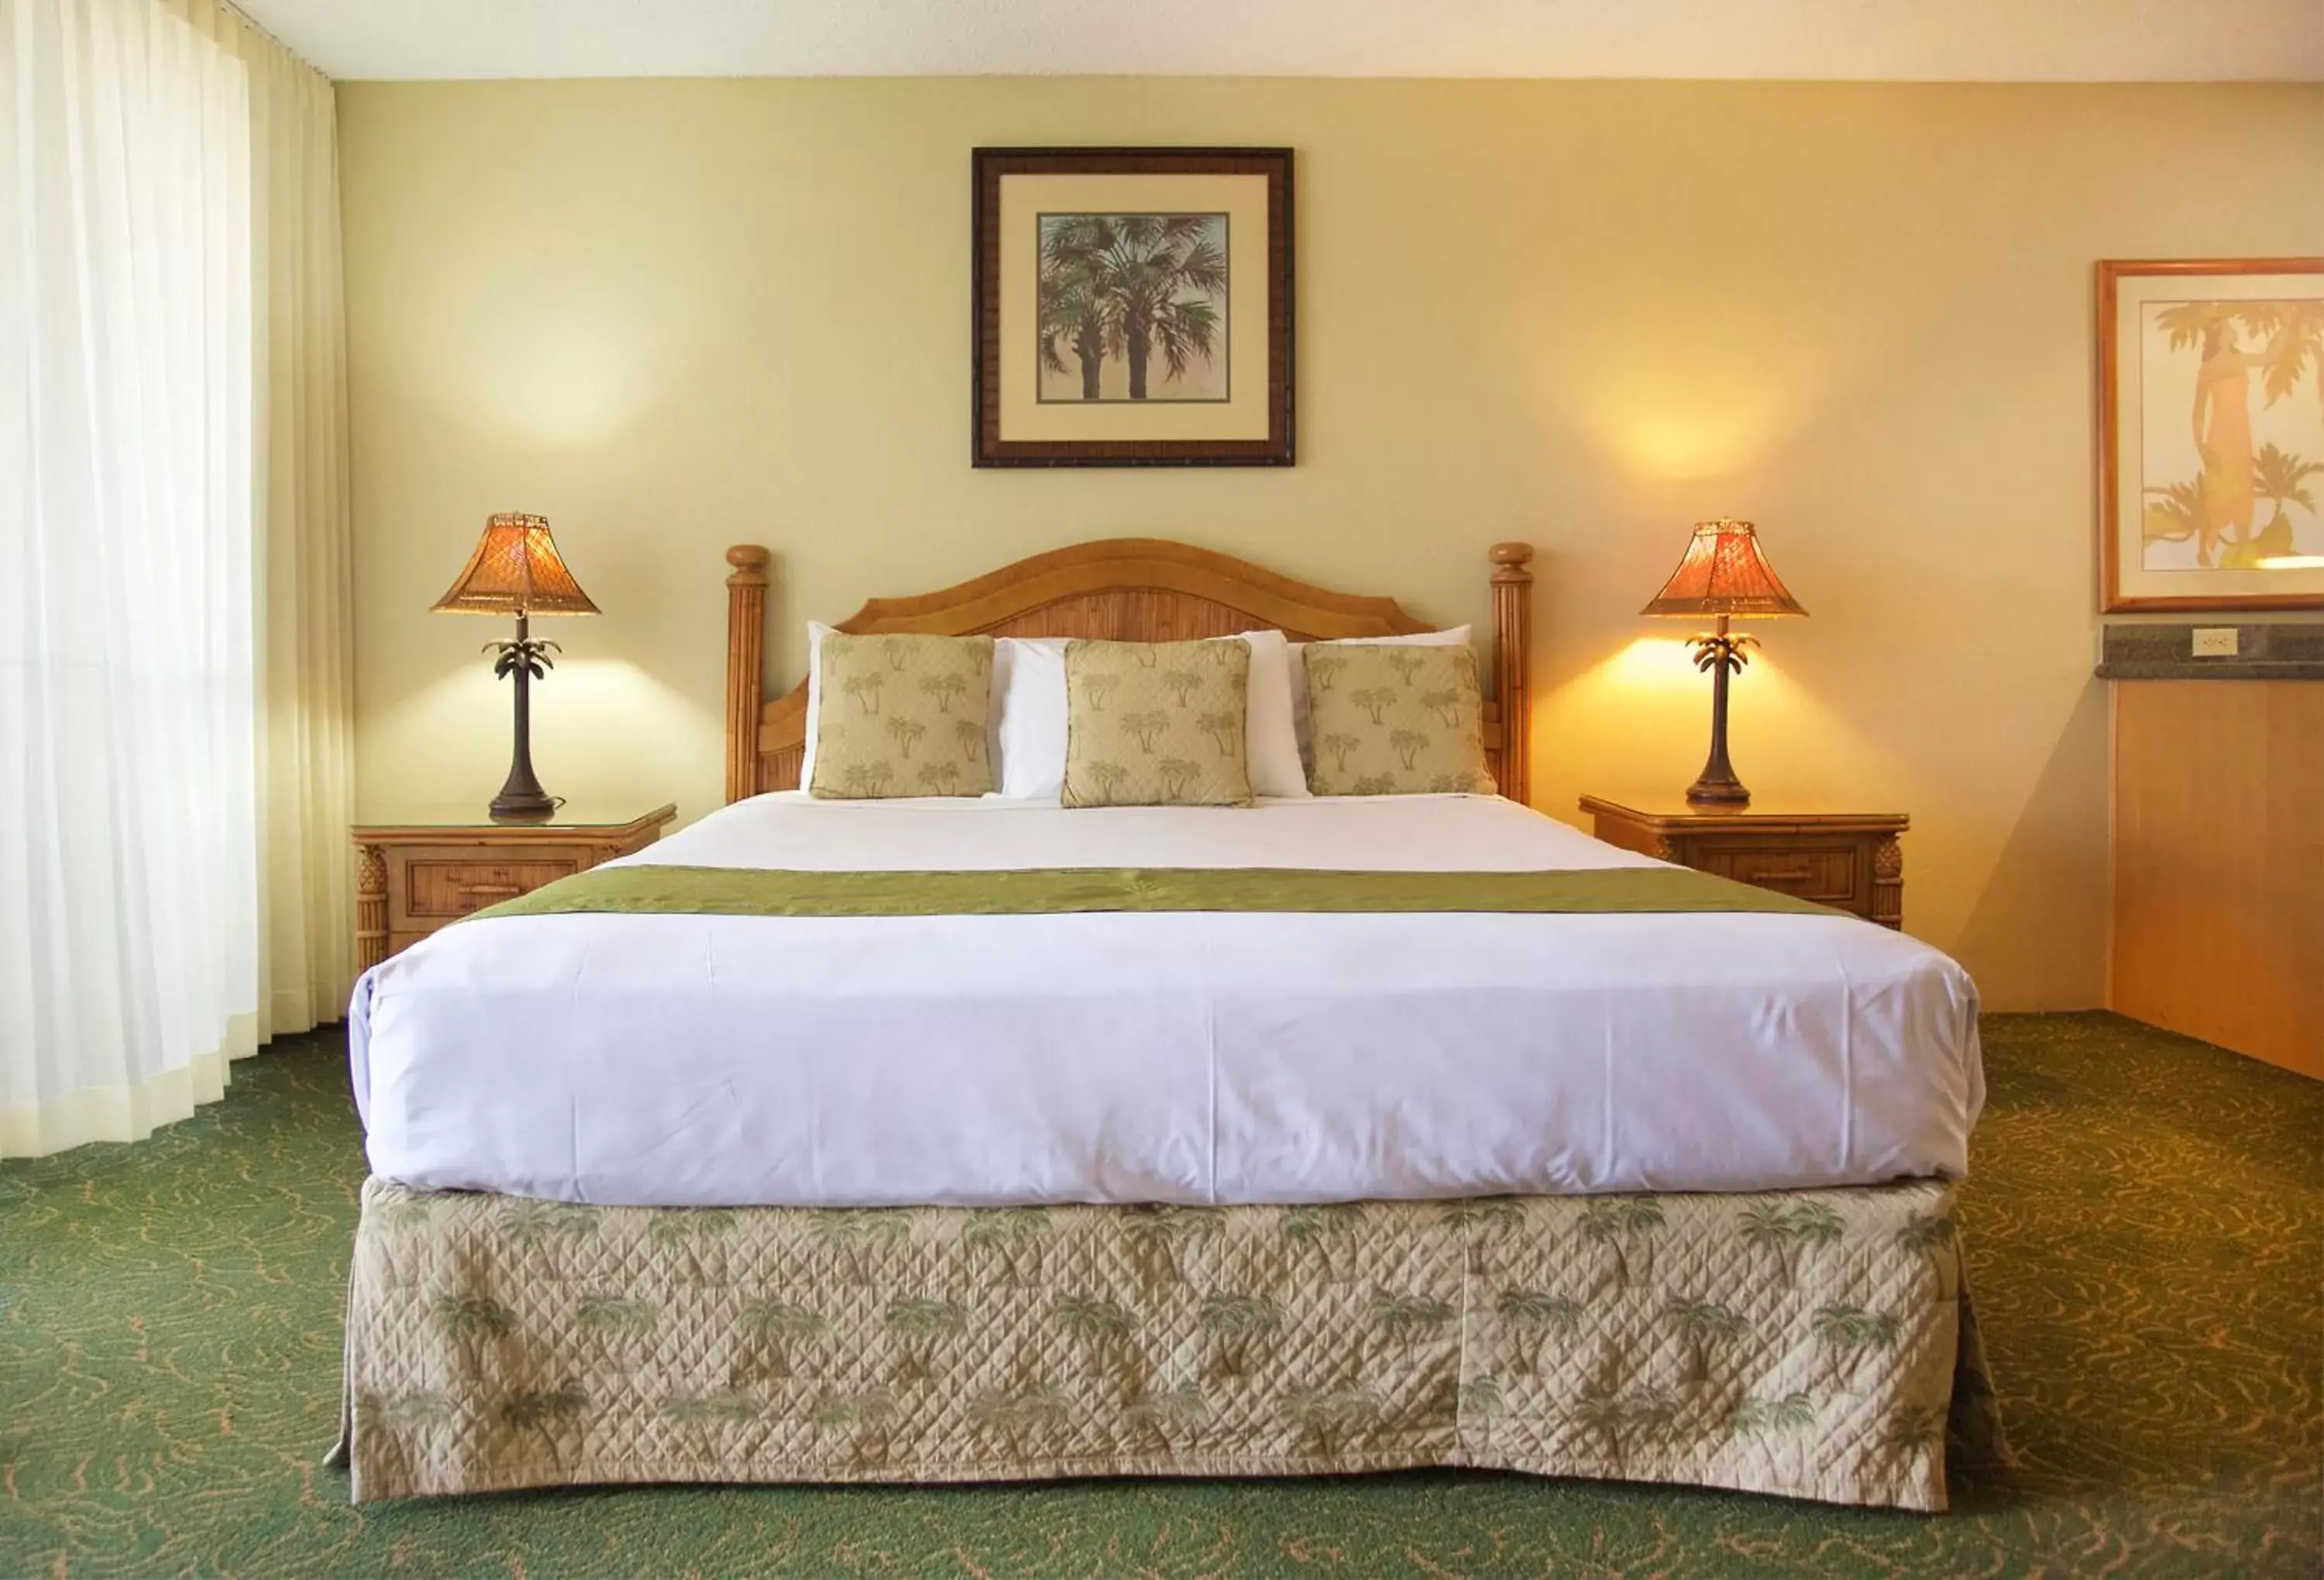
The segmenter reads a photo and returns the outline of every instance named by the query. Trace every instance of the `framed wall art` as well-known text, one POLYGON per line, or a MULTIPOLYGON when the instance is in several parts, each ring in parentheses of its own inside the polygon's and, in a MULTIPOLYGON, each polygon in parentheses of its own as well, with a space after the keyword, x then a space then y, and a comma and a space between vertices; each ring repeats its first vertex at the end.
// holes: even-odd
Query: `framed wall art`
POLYGON ((2215 261, 2102 261, 2098 266, 2098 438, 2101 605, 2104 611, 2324 608, 2324 258, 2215 261))
POLYGON ((973 464, 978 466, 1285 465, 1294 464, 1292 151, 1259 148, 982 149, 973 154, 973 464))

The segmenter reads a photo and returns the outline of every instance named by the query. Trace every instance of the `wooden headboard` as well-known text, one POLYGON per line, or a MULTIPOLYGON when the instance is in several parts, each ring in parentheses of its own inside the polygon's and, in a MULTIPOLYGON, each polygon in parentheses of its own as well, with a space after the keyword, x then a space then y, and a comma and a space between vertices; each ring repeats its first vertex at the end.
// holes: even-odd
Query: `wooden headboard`
MULTIPOLYGON (((833 629, 853 634, 901 633, 1091 638, 1147 641, 1192 639, 1273 627, 1296 641, 1401 635, 1437 629, 1388 598, 1342 594, 1286 577, 1226 555, 1159 539, 1122 538, 1089 543, 1039 555, 945 590, 908 598, 872 600, 833 629)), ((771 703, 764 698, 765 602, 770 553, 758 545, 730 547, 725 778, 726 800, 798 786, 803 756, 807 686, 804 681, 771 703)), ((1510 541, 1492 547, 1493 694, 1487 702, 1483 725, 1488 758, 1504 795, 1524 804, 1528 792, 1528 661, 1532 546, 1510 541)))

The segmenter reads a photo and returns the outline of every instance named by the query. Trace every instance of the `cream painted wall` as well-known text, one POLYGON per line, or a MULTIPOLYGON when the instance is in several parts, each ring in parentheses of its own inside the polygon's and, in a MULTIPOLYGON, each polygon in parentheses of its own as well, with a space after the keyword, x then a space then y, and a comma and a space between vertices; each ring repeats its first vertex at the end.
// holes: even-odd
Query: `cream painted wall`
POLYGON ((428 612, 493 509, 542 510, 606 618, 551 626, 568 654, 537 699, 536 761, 553 792, 705 813, 720 795, 724 547, 752 539, 777 551, 775 683, 798 676, 805 619, 844 615, 866 595, 918 592, 1079 538, 1134 533, 1181 537, 1354 592, 1389 592, 1445 623, 1487 618, 1486 547, 1507 537, 1538 544, 1536 803, 1569 819, 1580 791, 1684 785, 1703 752, 1708 694, 1669 627, 1636 617, 1700 517, 1749 516, 1812 619, 1773 624, 1734 703, 1736 765, 1769 808, 1794 795, 1908 811, 1906 923, 1962 958, 1995 1007, 2092 1006, 2103 988, 2107 739, 2090 595, 2090 262, 2098 258, 2324 252, 2324 87, 2095 87, 973 78, 344 85, 340 90, 357 549, 359 809, 369 820, 487 800, 505 767, 507 700, 475 652, 493 626, 428 612), (975 473, 967 465, 968 150, 978 143, 1208 142, 1297 147, 1300 458, 1295 471, 975 473))

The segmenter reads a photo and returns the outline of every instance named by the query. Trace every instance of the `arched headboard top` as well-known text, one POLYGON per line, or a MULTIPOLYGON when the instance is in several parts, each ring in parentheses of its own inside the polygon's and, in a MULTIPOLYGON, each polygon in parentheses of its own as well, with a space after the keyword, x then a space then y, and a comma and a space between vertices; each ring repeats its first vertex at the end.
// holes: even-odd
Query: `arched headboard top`
POLYGON ((1433 629, 1406 612, 1394 599, 1338 593, 1299 582, 1222 553, 1158 538, 1116 538, 1081 544, 1035 556, 948 589, 909 598, 872 599, 835 629, 855 634, 898 632, 944 634, 1094 635, 1082 630, 1001 630, 1070 601, 1128 591, 1167 592, 1232 610, 1242 620, 1236 629, 1274 628, 1309 639, 1411 633, 1433 629))
MULTIPOLYGON (((1351 595, 1301 582, 1217 551, 1156 538, 1117 538, 1082 544, 1038 555, 949 588, 912 597, 872 599, 834 629, 853 634, 1056 636, 1145 641, 1192 639, 1271 627, 1297 640, 1396 636, 1436 629, 1389 597, 1351 595)), ((757 545, 730 548, 726 798, 797 786, 804 745, 807 682, 771 702, 763 701, 764 607, 770 555, 757 545)), ((1529 632, 1530 544, 1503 543, 1493 548, 1495 697, 1485 715, 1486 747, 1505 795, 1522 802, 1526 786, 1524 698, 1529 632)))

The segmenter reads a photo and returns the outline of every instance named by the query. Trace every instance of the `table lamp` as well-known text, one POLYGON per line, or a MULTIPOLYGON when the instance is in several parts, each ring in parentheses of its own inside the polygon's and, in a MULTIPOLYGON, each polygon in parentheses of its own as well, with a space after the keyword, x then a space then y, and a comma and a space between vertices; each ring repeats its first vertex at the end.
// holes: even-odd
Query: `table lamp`
POLYGON ((1728 675, 1748 664, 1748 649, 1758 644, 1752 636, 1729 634, 1729 619, 1806 615, 1773 571, 1761 549, 1751 522, 1720 519, 1698 523, 1681 564, 1642 613, 1659 616, 1717 617, 1716 631, 1691 639, 1697 668, 1713 672, 1712 725, 1710 753, 1702 771, 1685 794, 1690 803, 1741 806, 1749 802, 1749 792, 1734 775, 1727 753, 1728 675))
POLYGON ((529 619, 534 615, 590 615, 601 612, 578 585, 558 556, 547 519, 520 512, 491 515, 479 543, 450 590, 432 606, 434 611, 515 616, 516 639, 485 643, 484 650, 496 654, 495 675, 515 681, 513 758, 506 782, 489 805, 492 819, 503 822, 543 821, 551 816, 559 802, 544 792, 536 778, 530 754, 529 684, 554 666, 549 653, 559 649, 555 642, 530 638, 529 619))

